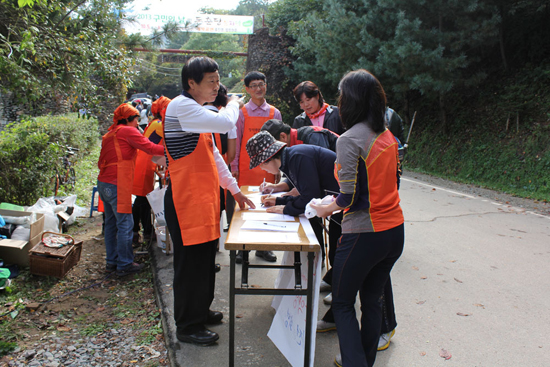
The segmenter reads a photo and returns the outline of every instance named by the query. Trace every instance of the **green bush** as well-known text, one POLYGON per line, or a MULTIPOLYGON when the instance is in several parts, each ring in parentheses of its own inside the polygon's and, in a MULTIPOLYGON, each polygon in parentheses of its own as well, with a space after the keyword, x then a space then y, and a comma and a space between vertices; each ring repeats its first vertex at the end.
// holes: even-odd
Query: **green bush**
POLYGON ((33 205, 38 198, 53 195, 55 173, 57 168, 61 173, 64 150, 63 145, 67 145, 80 149, 77 155, 83 155, 95 147, 99 136, 97 119, 80 119, 75 112, 67 115, 51 116, 43 116, 35 118, 25 118, 18 122, 8 125, 4 131, 0 132, 0 202, 7 202, 20 205, 33 205))

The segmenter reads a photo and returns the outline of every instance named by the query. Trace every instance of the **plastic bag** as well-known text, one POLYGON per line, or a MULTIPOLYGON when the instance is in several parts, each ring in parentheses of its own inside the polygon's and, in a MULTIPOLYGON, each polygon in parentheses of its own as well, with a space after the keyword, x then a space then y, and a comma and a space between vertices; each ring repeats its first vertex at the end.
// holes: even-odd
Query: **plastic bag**
POLYGON ((166 187, 161 188, 157 187, 146 196, 154 213, 156 220, 159 226, 166 226, 165 218, 164 213, 164 198, 166 190, 166 187))

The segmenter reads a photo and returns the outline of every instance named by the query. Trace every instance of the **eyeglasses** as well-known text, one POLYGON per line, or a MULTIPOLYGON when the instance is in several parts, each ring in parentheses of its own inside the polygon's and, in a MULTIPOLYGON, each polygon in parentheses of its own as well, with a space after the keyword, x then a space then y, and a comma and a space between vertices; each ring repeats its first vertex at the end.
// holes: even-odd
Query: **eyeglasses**
POLYGON ((263 83, 253 84, 249 85, 249 88, 254 89, 258 89, 258 88, 260 89, 266 86, 266 83, 262 82, 263 83))

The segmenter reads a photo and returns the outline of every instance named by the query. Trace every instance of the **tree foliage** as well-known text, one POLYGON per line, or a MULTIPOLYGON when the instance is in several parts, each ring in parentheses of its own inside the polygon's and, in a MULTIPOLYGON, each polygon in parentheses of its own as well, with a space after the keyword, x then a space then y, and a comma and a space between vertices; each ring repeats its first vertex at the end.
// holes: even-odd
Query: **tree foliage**
POLYGON ((425 100, 436 101, 439 106, 442 122, 446 121, 446 104, 449 94, 459 88, 470 88, 478 86, 495 69, 505 67, 513 60, 515 65, 520 65, 519 60, 541 62, 549 57, 550 42, 548 37, 549 23, 543 20, 550 16, 547 2, 540 0, 421 0, 413 2, 405 0, 331 0, 311 1, 281 0, 269 5, 268 20, 272 32, 285 27, 296 41, 292 51, 296 60, 286 74, 291 78, 299 80, 314 80, 328 96, 335 96, 338 82, 347 71, 359 68, 365 68, 371 71, 381 80, 393 106, 405 106, 412 96, 423 96, 425 100))
POLYGON ((21 0, 17 1, 8 0, 0 2, 0 87, 3 92, 10 92, 18 103, 25 104, 44 98, 62 98, 68 96, 78 96, 90 102, 112 97, 117 92, 122 91, 129 80, 129 69, 132 59, 127 57, 127 53, 119 43, 121 18, 116 16, 115 10, 120 10, 128 0, 101 0, 83 1, 60 0, 44 1, 21 0))

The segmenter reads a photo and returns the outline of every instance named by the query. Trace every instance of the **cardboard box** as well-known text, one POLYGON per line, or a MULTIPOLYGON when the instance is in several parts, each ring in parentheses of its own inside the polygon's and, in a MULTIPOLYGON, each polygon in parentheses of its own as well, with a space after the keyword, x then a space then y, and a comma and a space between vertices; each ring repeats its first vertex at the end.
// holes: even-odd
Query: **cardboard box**
MULTIPOLYGON (((41 241, 41 237, 44 230, 44 222, 45 218, 43 213, 35 213, 36 217, 36 221, 30 225, 30 240, 28 241, 5 239, 0 239, 0 257, 4 262, 6 264, 16 264, 20 266, 29 266, 29 250, 41 241)), ((0 209, 0 215, 4 216, 23 217, 33 215, 30 212, 5 210, 0 209)))

